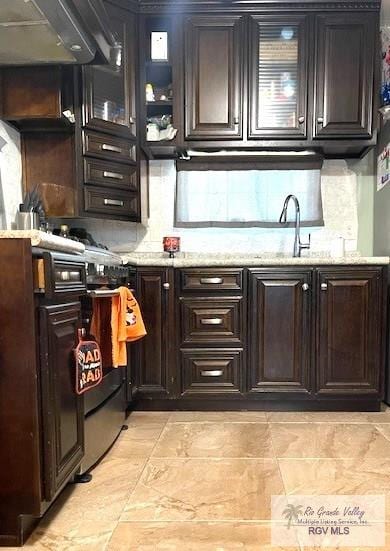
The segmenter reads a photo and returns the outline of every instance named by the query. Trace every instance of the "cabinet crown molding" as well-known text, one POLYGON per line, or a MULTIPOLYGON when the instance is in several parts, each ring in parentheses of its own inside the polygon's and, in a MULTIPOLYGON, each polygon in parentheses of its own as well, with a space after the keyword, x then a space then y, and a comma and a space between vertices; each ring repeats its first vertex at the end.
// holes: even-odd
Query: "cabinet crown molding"
POLYGON ((282 0, 270 2, 266 0, 159 0, 139 0, 140 11, 143 13, 174 12, 206 12, 208 13, 226 11, 243 13, 260 12, 291 11, 289 10, 302 11, 333 11, 337 10, 344 11, 354 10, 365 11, 380 11, 381 4, 380 0, 367 0, 363 1, 351 0, 330 0, 326 1, 322 0, 282 0))

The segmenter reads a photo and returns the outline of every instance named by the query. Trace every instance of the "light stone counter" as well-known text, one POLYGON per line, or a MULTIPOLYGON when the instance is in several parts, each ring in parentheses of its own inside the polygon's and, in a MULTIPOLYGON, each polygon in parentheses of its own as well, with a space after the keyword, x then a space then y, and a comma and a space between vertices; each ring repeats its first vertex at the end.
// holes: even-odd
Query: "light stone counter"
POLYGON ((235 267, 246 266, 250 267, 273 266, 306 266, 329 265, 366 265, 370 264, 379 265, 389 265, 389 257, 364 257, 357 254, 353 254, 340 258, 333 258, 328 255, 316 253, 312 255, 308 254, 299 258, 295 258, 286 255, 273 253, 245 254, 240 253, 234 254, 210 253, 179 253, 172 259, 169 258, 167 253, 135 252, 122 255, 123 262, 137 266, 188 267, 235 267))
POLYGON ((30 239, 32 247, 39 247, 45 249, 71 253, 84 253, 85 247, 83 243, 61 237, 56 235, 43 232, 39 230, 0 230, 0 238, 23 238, 30 239))

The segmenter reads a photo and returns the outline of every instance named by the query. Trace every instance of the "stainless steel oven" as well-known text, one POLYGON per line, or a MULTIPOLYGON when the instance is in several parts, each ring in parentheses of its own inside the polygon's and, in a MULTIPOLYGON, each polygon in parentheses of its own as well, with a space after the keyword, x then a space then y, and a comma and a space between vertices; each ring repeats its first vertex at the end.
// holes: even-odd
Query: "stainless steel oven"
MULTIPOLYGON (((125 422, 128 399, 126 390, 130 366, 113 368, 111 354, 103 355, 103 381, 97 386, 84 394, 85 440, 85 453, 81 468, 81 473, 78 478, 82 481, 88 481, 88 472, 100 459, 110 447, 118 436, 125 422)), ((86 250, 87 270, 87 294, 82 300, 82 323, 88 334, 96 338, 91 331, 91 323, 93 311, 93 301, 102 301, 110 312, 111 306, 111 298, 119 293, 117 289, 122 285, 134 289, 135 281, 135 270, 122 264, 120 257, 104 250, 92 248, 86 250)), ((107 316, 104 329, 97 339, 101 347, 111 347, 111 329, 110 320, 107 316), (104 340, 106 338, 107 342, 99 342, 99 338, 104 340)))

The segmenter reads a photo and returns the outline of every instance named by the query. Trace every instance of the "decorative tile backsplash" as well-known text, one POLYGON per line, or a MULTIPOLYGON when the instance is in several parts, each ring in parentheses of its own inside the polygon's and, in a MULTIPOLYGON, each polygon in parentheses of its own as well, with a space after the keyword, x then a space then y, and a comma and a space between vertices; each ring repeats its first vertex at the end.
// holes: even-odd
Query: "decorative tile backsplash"
MULTIPOLYGON (((275 229, 253 228, 215 228, 177 229, 173 228, 173 218, 175 183, 175 167, 173 161, 152 161, 150 168, 150 219, 147 227, 128 223, 92 221, 80 222, 84 227, 88 227, 96 238, 118 252, 141 251, 162 251, 162 238, 166 235, 181 235, 181 250, 189 252, 224 252, 228 251, 245 252, 289 252, 292 247, 294 230, 286 228, 275 229)), ((358 221, 358 180, 355 172, 348 168, 347 163, 342 160, 325 161, 321 174, 321 183, 325 226, 320 228, 302 228, 302 241, 307 241, 307 234, 311 232, 312 251, 324 252, 329 250, 331 240, 341 236, 345 238, 347 251, 357 251, 358 221)))

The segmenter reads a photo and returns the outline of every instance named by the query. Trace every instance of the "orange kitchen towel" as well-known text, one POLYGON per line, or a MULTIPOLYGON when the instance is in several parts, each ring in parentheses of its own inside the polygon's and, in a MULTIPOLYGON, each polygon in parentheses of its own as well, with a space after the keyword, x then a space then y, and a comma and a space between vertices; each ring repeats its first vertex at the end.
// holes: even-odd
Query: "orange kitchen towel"
POLYGON ((131 291, 125 287, 119 287, 119 295, 112 298, 111 322, 112 336, 113 367, 125 366, 127 363, 127 357, 126 342, 136 341, 146 335, 146 331, 139 306, 131 291))

